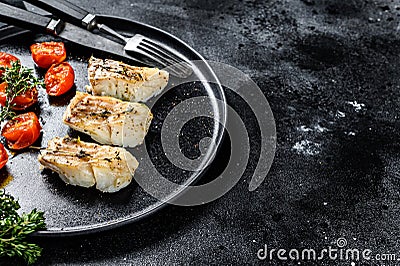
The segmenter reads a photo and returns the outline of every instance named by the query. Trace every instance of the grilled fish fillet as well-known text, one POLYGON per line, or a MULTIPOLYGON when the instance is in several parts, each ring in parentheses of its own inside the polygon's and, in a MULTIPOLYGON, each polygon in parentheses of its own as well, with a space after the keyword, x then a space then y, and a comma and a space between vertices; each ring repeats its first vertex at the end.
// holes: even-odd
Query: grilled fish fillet
POLYGON ((97 189, 103 192, 116 192, 130 184, 133 175, 138 166, 138 163, 134 156, 123 148, 107 146, 84 142, 79 140, 68 137, 62 138, 57 137, 49 141, 48 146, 38 157, 39 162, 44 168, 48 168, 58 173, 63 181, 69 184, 85 187, 91 187, 95 185, 97 189))
POLYGON ((110 96, 123 100, 133 102, 145 102, 150 98, 160 93, 167 85, 169 78, 168 72, 156 68, 138 67, 131 66, 121 62, 108 59, 98 59, 93 57, 89 60, 88 73, 89 81, 91 85, 86 87, 87 91, 93 95, 110 96))
POLYGON ((63 118, 64 123, 76 130, 88 134, 96 141, 103 144, 115 145, 127 147, 134 147, 142 143, 148 131, 153 116, 150 110, 146 105, 139 103, 124 102, 115 98, 104 96, 93 96, 85 93, 77 92, 75 97, 72 99, 65 112, 63 118))

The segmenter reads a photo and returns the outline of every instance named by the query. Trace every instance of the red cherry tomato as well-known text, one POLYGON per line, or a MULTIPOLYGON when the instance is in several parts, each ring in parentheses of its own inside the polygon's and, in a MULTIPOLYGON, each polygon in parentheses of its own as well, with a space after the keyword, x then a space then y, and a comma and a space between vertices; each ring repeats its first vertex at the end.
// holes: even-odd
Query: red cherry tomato
MULTIPOLYGON (((11 67, 11 62, 15 61, 19 61, 20 60, 16 57, 10 54, 4 52, 0 52, 0 67, 6 67, 4 68, 11 67)), ((0 75, 1 77, 4 71, 0 70, 0 75)))
POLYGON ((2 135, 6 138, 8 147, 15 150, 23 149, 31 145, 39 138, 40 134, 41 126, 37 117, 35 113, 29 112, 17 116, 11 120, 6 123, 2 131, 2 135))
POLYGON ((71 89, 74 83, 75 76, 74 71, 70 64, 66 62, 64 62, 56 65, 52 65, 50 69, 46 72, 45 79, 46 91, 49 95, 53 96, 57 96, 61 95, 65 93, 71 89))
MULTIPOLYGON (((38 91, 35 86, 33 88, 26 90, 26 92, 15 97, 11 104, 14 104, 13 110, 23 110, 29 107, 34 104, 38 101, 38 91)), ((0 84, 0 105, 5 106, 6 104, 6 94, 7 84, 8 83, 4 82, 0 84)))
POLYGON ((3 144, 0 143, 0 169, 4 167, 8 160, 8 155, 3 144))
POLYGON ((34 62, 41 68, 49 68, 52 64, 56 64, 60 63, 64 61, 66 57, 66 50, 63 42, 44 42, 42 43, 37 43, 30 46, 30 48, 34 62))

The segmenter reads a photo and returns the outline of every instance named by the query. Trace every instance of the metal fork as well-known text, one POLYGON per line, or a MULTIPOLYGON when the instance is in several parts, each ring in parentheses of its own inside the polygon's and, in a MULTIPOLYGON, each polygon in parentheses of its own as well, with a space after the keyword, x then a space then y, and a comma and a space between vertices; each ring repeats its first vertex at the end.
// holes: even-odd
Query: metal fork
POLYGON ((122 35, 117 32, 106 25, 98 23, 96 26, 100 31, 115 37, 125 42, 125 50, 137 53, 142 55, 150 59, 167 68, 170 72, 174 72, 178 76, 186 78, 191 75, 192 71, 190 64, 187 60, 183 58, 166 46, 142 35, 137 34, 129 38, 122 35))
MULTIPOLYGON (((193 71, 190 63, 188 59, 173 49, 163 44, 142 35, 137 34, 132 37, 126 37, 122 35, 106 25, 96 22, 96 15, 92 14, 76 5, 64 0, 28 0, 26 1, 45 10, 59 17, 63 20, 77 25, 78 26, 82 26, 91 31, 97 28, 100 31, 108 35, 122 40, 125 44, 124 49, 129 52, 132 52, 143 57, 142 59, 148 59, 167 69, 172 74, 182 78, 186 78, 191 75, 193 71)), ((149 60, 141 60, 146 62, 149 60)))

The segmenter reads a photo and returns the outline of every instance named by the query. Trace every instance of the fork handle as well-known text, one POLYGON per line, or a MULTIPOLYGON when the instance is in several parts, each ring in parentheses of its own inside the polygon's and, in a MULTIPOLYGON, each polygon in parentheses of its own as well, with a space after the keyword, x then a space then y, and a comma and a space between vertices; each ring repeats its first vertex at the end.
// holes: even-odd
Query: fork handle
POLYGON ((96 25, 100 32, 102 32, 115 37, 125 42, 125 45, 128 41, 128 38, 125 37, 120 34, 111 28, 106 25, 102 24, 96 24, 96 25))
POLYGON ((87 11, 76 5, 70 2, 63 0, 27 0, 28 2, 41 8, 55 15, 63 20, 74 24, 79 26, 82 25, 89 30, 93 29, 95 25, 95 15, 91 14, 87 11))

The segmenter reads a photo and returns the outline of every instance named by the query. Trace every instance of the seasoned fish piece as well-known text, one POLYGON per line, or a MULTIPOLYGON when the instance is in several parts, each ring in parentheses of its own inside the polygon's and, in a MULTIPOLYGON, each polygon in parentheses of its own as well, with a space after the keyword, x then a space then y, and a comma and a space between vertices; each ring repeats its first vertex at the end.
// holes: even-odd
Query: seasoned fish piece
POLYGON ((146 105, 139 103, 124 102, 115 98, 104 96, 93 96, 85 93, 77 92, 75 97, 72 99, 65 112, 63 118, 64 123, 76 130, 90 135, 95 140, 103 144, 115 145, 127 147, 134 147, 142 143, 148 131, 153 116, 150 110, 146 105))
POLYGON ((103 192, 116 192, 130 184, 134 173, 138 166, 138 163, 134 156, 123 148, 107 146, 84 142, 79 140, 68 137, 62 138, 57 137, 49 141, 48 146, 38 157, 40 164, 45 168, 51 169, 59 174, 62 180, 68 184, 85 187, 93 187, 96 183, 96 188, 103 192))
POLYGON ((133 102, 145 102, 150 98, 160 93, 167 85, 169 78, 169 73, 165 71, 156 68, 140 67, 131 66, 121 62, 108 59, 98 59, 93 57, 89 60, 88 73, 89 81, 91 85, 86 87, 87 91, 93 95, 110 96, 123 100, 133 102))

